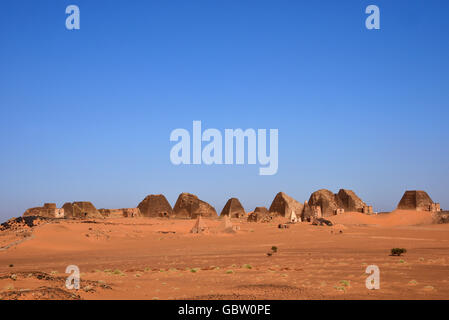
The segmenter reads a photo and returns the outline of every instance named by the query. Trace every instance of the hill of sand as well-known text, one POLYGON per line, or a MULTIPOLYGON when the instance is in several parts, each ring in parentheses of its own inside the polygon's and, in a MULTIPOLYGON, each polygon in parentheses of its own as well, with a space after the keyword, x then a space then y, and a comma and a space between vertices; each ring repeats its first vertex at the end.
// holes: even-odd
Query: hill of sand
POLYGON ((337 216, 327 217, 331 222, 347 225, 375 225, 385 227, 427 225, 432 224, 433 220, 433 213, 426 211, 404 210, 396 210, 390 213, 377 215, 368 215, 357 212, 347 212, 337 216))
POLYGON ((156 218, 77 220, 46 220, 21 232, 16 227, 0 231, 0 299, 449 299, 449 225, 427 225, 431 218, 428 213, 412 211, 396 211, 387 215, 369 216, 358 213, 348 213, 328 218, 335 223, 334 227, 314 226, 308 223, 291 224, 288 229, 278 229, 278 220, 265 223, 252 223, 242 219, 232 219, 232 224, 238 227, 235 233, 223 232, 221 219, 204 218, 210 232, 203 234, 189 233, 196 221, 156 218), (365 288, 366 266, 376 264, 381 270, 381 290, 369 290, 365 288), (67 265, 77 265, 81 273, 81 290, 70 290, 65 287, 67 265), (400 257, 389 256, 392 247, 407 248, 407 253, 400 257), (277 247, 277 252, 272 252, 272 246, 277 247))

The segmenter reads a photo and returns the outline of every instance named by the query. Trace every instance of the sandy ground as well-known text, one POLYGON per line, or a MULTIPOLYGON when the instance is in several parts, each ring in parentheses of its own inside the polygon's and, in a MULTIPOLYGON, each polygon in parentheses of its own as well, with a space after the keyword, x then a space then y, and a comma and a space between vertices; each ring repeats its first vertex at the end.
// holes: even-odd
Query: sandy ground
POLYGON ((307 223, 294 224, 287 229, 277 229, 277 223, 249 223, 243 220, 232 220, 241 229, 234 234, 223 233, 220 220, 204 220, 211 230, 206 234, 189 234, 195 221, 144 218, 101 220, 90 222, 64 220, 50 222, 22 232, 12 231, 0 231, 0 299, 449 299, 449 225, 431 225, 431 214, 423 212, 397 211, 383 216, 368 216, 357 213, 348 213, 330 218, 336 225, 332 227, 311 225, 307 223), (67 265, 77 265, 81 273, 81 290, 68 290, 65 286, 67 265), (366 267, 374 264, 380 268, 380 290, 368 290, 365 285, 366 267), (400 257, 389 256, 392 247, 407 248, 407 253, 400 257), (269 256, 272 246, 276 246, 278 251, 269 256))

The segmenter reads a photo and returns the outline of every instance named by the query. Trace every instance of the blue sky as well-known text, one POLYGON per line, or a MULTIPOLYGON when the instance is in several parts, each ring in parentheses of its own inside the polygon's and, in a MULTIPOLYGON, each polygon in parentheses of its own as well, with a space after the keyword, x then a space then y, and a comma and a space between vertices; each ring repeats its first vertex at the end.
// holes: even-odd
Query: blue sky
POLYGON ((191 0, 168 1, 2 0, 0 6, 0 217, 3 221, 43 202, 92 201, 97 208, 134 207, 148 194, 164 193, 173 206, 179 193, 190 192, 211 203, 219 212, 229 197, 238 197, 249 212, 259 205, 268 206, 277 192, 284 191, 302 202, 316 189, 350 188, 379 211, 394 209, 406 189, 424 189, 445 208, 449 208, 449 131, 447 127, 449 115, 449 26, 447 1, 375 1, 191 0), (174 166, 170 161, 170 132, 177 128, 191 129, 193 120, 201 120, 204 128, 245 128, 279 129, 279 170, 275 176, 258 176, 258 165, 230 166, 174 166), (81 30, 69 31, 65 28, 65 7, 71 4, 79 5, 81 13, 81 30), (367 30, 365 8, 371 4, 379 5, 381 12, 381 30, 367 30))

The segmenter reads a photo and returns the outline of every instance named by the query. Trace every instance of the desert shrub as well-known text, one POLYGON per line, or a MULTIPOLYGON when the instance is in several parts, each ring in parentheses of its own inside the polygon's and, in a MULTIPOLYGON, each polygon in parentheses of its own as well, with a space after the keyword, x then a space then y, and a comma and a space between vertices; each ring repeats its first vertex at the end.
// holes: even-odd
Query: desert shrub
POLYGON ((117 269, 115 269, 112 273, 115 275, 119 275, 124 276, 125 275, 121 270, 117 269))
POLYGON ((391 255, 394 256, 400 256, 402 254, 407 252, 408 251, 404 248, 392 248, 391 251, 391 255))
POLYGON ((252 269, 252 266, 249 264, 245 264, 244 263, 243 268, 249 269, 252 269))
POLYGON ((227 269, 226 274, 232 274, 235 272, 232 270, 228 270, 227 269))
POLYGON ((278 249, 276 246, 272 246, 271 251, 272 249, 273 253, 275 253, 279 250, 278 249))
POLYGON ((340 280, 339 282, 341 286, 346 287, 350 287, 350 281, 346 280, 340 280))

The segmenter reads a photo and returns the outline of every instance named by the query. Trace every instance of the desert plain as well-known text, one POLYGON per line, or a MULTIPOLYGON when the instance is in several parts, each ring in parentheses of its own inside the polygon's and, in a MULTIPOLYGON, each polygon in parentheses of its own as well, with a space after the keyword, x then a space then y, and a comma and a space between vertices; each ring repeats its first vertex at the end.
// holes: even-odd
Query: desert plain
POLYGON ((320 226, 305 222, 290 224, 288 228, 277 228, 285 219, 280 218, 264 223, 254 223, 236 217, 230 220, 236 232, 224 232, 221 218, 202 218, 208 228, 208 232, 190 233, 196 220, 139 217, 131 218, 74 220, 62 219, 44 220, 35 227, 13 228, 0 232, 0 299, 219 299, 448 299, 449 292, 449 224, 433 224, 430 211, 396 210, 388 214, 368 215, 358 212, 348 212, 328 217, 334 226, 320 226), (368 274, 364 272, 370 264, 380 268, 380 290, 367 290, 365 283, 368 274), (80 271, 80 290, 67 289, 65 283, 68 276, 65 272, 68 265, 76 265, 80 271), (390 256, 390 250, 395 247, 408 249, 402 256, 390 256))

